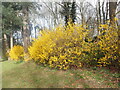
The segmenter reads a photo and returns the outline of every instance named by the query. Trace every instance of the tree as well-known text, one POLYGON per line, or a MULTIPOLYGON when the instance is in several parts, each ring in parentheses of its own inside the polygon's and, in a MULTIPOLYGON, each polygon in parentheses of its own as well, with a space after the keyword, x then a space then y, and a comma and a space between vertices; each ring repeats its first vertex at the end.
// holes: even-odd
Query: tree
POLYGON ((76 2, 74 1, 72 2, 71 15, 72 23, 75 23, 76 17, 76 2))
POLYGON ((70 22, 75 23, 76 17, 76 2, 74 0, 71 2, 62 2, 62 5, 61 5, 63 9, 60 13, 64 16, 65 25, 67 26, 68 24, 69 19, 73 20, 70 22))
POLYGON ((7 58, 6 54, 8 49, 12 47, 13 43, 12 39, 13 37, 13 31, 18 30, 20 30, 20 28, 22 24, 21 22, 22 20, 17 14, 17 12, 15 8, 16 7, 12 7, 16 5, 16 3, 3 2, 2 5, 3 12, 2 13, 2 46, 3 50, 2 48, 3 55, 2 55, 4 59, 8 59, 7 58), (11 37, 11 42, 10 40, 11 37))
POLYGON ((99 23, 101 23, 101 11, 100 0, 98 2, 99 11, 98 9, 99 13, 99 23))
MULTIPOLYGON (((21 8, 19 10, 22 13, 22 16, 21 17, 22 17, 22 23, 24 24, 21 26, 21 29, 22 29, 23 47, 24 47, 24 51, 25 51, 25 53, 27 53, 27 48, 28 48, 28 46, 30 45, 30 34, 31 34, 31 31, 29 30, 29 15, 31 13, 32 9, 31 8, 34 8, 35 9, 35 5, 34 4, 36 4, 36 3, 32 3, 32 2, 19 2, 17 3, 17 7, 21 8)), ((17 8, 18 9, 18 8, 17 8)), ((35 10, 34 11, 35 11, 35 10)))
POLYGON ((115 2, 110 2, 109 0, 109 13, 110 23, 111 25, 114 20, 115 15, 116 16, 115 12, 116 14, 117 1, 118 0, 113 1, 115 2))
POLYGON ((28 5, 24 5, 23 7, 22 5, 23 18, 23 25, 22 29, 23 35, 23 44, 25 53, 27 53, 27 49, 30 44, 30 33, 28 28, 28 24, 29 20, 27 19, 29 19, 28 14, 28 5))
POLYGON ((68 25, 68 21, 70 16, 70 4, 72 3, 68 2, 63 2, 64 7, 63 10, 62 14, 64 15, 65 25, 67 26, 68 25))
POLYGON ((106 20, 105 16, 105 12, 104 7, 105 3, 104 0, 102 4, 102 9, 103 19, 103 23, 104 25, 106 20))

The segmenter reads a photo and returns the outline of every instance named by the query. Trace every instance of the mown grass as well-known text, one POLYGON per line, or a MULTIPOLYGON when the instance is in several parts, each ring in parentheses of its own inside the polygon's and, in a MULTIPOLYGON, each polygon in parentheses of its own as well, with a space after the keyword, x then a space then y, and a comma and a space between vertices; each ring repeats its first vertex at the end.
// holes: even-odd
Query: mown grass
POLYGON ((2 62, 2 66, 3 70, 2 75, 2 87, 5 88, 118 88, 118 81, 117 83, 118 76, 116 75, 120 75, 118 73, 114 74, 110 73, 109 70, 96 68, 97 69, 90 68, 86 68, 69 70, 65 71, 61 70, 51 69, 47 67, 39 66, 31 62, 23 62, 18 64, 12 61, 4 61, 6 62, 2 62))

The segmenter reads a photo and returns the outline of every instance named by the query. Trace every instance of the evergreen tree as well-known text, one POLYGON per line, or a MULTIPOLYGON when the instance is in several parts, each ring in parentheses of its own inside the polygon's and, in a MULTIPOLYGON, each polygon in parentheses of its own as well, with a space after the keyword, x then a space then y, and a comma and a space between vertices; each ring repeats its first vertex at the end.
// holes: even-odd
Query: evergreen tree
POLYGON ((72 23, 75 23, 76 17, 76 5, 75 1, 72 2, 71 15, 72 23))
POLYGON ((10 37, 13 37, 13 32, 17 30, 20 30, 20 28, 22 25, 22 20, 20 16, 19 18, 16 8, 13 6, 16 6, 16 3, 7 2, 3 2, 2 5, 2 12, 3 10, 2 15, 2 48, 3 56, 2 54, 3 58, 3 59, 7 59, 6 52, 7 54, 7 51, 10 47, 10 43, 14 43, 12 42, 10 42, 10 37))
POLYGON ((64 16, 65 24, 67 27, 69 19, 73 20, 70 22, 75 23, 76 15, 76 5, 75 1, 72 2, 63 2, 63 9, 60 13, 64 16))

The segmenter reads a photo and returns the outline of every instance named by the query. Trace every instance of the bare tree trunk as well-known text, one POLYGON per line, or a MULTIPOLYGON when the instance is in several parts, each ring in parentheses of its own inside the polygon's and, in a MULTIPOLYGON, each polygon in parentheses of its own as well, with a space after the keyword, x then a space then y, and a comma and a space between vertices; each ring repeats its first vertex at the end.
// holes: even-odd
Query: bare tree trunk
POLYGON ((28 6, 23 6, 23 15, 24 13, 23 21, 23 25, 24 23, 23 28, 23 44, 25 53, 27 53, 28 50, 27 49, 30 44, 30 33, 28 29, 29 28, 28 25, 28 6))
POLYGON ((107 21, 108 17, 108 11, 109 11, 108 7, 109 3, 107 1, 106 6, 106 14, 105 18, 107 21))
POLYGON ((102 8, 103 20, 103 24, 105 24, 105 20, 106 22, 105 17, 104 5, 104 0, 102 4, 102 8))
POLYGON ((99 10, 99 23, 101 23, 101 11, 100 0, 98 0, 98 4, 99 10))
POLYGON ((56 26, 57 22, 57 4, 55 4, 55 11, 54 22, 54 28, 56 26))
MULTIPOLYGON (((97 12, 96 16, 97 16, 97 24, 98 36, 100 34, 99 27, 99 16, 98 12, 97 12)), ((97 11, 99 10, 96 8, 97 11)))
POLYGON ((8 59, 7 54, 8 46, 7 39, 7 35, 3 33, 2 36, 2 57, 5 61, 6 60, 8 59))
POLYGON ((11 31, 10 38, 10 48, 14 47, 13 46, 13 35, 11 31))
POLYGON ((117 0, 114 1, 116 2, 110 2, 109 0, 109 12, 110 24, 114 23, 114 21, 113 23, 115 15, 117 4, 117 0))
POLYGON ((101 16, 100 11, 100 2, 98 1, 96 9, 97 13, 96 12, 97 20, 97 24, 98 36, 100 33, 99 26, 101 21, 100 16, 101 16))

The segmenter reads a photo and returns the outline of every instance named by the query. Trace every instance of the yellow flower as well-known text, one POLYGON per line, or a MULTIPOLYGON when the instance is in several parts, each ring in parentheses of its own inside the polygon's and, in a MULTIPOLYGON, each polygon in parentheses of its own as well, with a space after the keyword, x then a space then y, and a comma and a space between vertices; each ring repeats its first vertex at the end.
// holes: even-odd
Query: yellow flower
POLYGON ((9 54, 10 58, 14 60, 18 60, 23 59, 24 55, 24 50, 22 46, 16 45, 18 46, 14 46, 10 51, 9 54))

